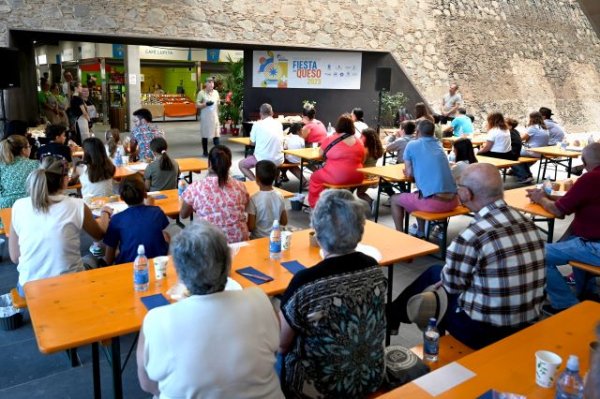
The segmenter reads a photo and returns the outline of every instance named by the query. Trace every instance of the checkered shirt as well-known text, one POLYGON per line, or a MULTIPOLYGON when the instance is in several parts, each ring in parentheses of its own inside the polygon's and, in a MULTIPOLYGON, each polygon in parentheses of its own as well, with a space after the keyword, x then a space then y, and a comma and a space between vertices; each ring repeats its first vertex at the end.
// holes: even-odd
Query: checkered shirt
POLYGON ((476 212, 474 222, 452 241, 447 251, 446 264, 442 271, 443 286, 450 293, 459 295, 458 304, 472 319, 498 326, 515 326, 535 320, 539 315, 544 295, 545 278, 544 243, 536 226, 517 211, 508 207, 504 200, 498 200, 476 212))

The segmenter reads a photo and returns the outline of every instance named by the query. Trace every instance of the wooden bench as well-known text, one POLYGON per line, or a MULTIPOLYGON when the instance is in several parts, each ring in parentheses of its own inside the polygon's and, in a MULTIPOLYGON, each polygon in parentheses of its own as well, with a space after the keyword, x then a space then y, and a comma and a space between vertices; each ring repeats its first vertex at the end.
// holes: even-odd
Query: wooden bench
POLYGON ((415 211, 410 214, 406 213, 405 227, 408 227, 408 219, 410 215, 426 221, 426 225, 425 238, 428 240, 433 226, 438 225, 442 231, 442 238, 440 244, 440 255, 442 259, 445 259, 447 243, 447 231, 449 220, 452 216, 466 215, 470 213, 469 209, 462 205, 456 206, 456 208, 449 212, 440 213, 436 213, 421 211, 415 211))
POLYGON ((600 266, 596 266, 583 263, 574 261, 570 261, 569 264, 573 267, 580 269, 598 276, 600 276, 600 266))
POLYGON ((378 184, 379 180, 376 178, 365 178, 361 183, 347 184, 340 184, 342 185, 326 183, 325 182, 324 187, 332 189, 343 189, 352 190, 359 187, 369 186, 373 186, 378 184))
POLYGON ((20 309, 27 308, 27 306, 26 299, 21 296, 18 291, 17 288, 13 288, 10 292, 13 304, 14 307, 20 309))
POLYGON ((526 164, 533 164, 538 161, 539 161, 539 158, 531 157, 519 157, 518 159, 519 163, 526 164))

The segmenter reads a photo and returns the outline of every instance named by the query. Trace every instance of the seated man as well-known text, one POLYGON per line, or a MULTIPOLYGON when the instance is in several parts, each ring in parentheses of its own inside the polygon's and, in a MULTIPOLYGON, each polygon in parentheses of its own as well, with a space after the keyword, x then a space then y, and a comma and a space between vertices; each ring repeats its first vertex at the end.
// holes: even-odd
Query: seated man
POLYGON ((270 160, 278 166, 282 164, 284 160, 283 149, 283 128, 281 123, 273 118, 273 110, 270 104, 265 103, 260 106, 260 114, 261 120, 254 124, 250 133, 250 138, 251 144, 255 146, 254 154, 247 157, 241 160, 238 165, 241 172, 250 180, 255 181, 255 175, 250 169, 254 168, 257 162, 263 160, 270 160))
POLYGON ((451 126, 454 137, 460 137, 463 135, 473 135, 474 129, 471 118, 466 115, 466 109, 462 107, 458 109, 458 115, 452 121, 451 126))
POLYGON ((564 280, 557 266, 566 264, 570 261, 578 261, 600 267, 600 192, 598 188, 600 184, 600 143, 593 143, 586 146, 582 152, 582 160, 588 172, 578 179, 570 190, 562 197, 555 201, 547 197, 543 190, 528 190, 528 195, 532 201, 541 205, 549 212, 560 218, 574 213, 575 217, 569 229, 563 238, 558 242, 546 245, 547 290, 551 305, 550 312, 555 312, 569 307, 579 302, 578 298, 593 296, 595 288, 595 280, 590 274, 578 269, 574 269, 574 274, 577 293, 573 293, 564 280))
POLYGON ((431 285, 441 286, 441 294, 449 296, 447 310, 439 322, 439 330, 445 330, 467 346, 478 349, 504 338, 534 322, 539 316, 544 296, 545 275, 543 241, 534 223, 507 205, 503 199, 503 187, 502 180, 496 168, 489 164, 477 163, 468 166, 462 174, 458 191, 461 201, 475 214, 473 223, 455 238, 448 248, 445 266, 437 265, 431 267, 395 299, 391 305, 388 329, 397 330, 400 322, 410 322, 407 312, 407 303, 411 297, 422 292, 431 285))
MULTIPOLYGON (((447 157, 439 141, 434 136, 434 124, 428 120, 421 120, 417 125, 418 139, 410 142, 406 145, 403 158, 405 166, 405 175, 414 178, 416 184, 419 188, 418 192, 397 194, 392 197, 392 214, 396 229, 402 231, 405 212, 411 213, 415 211, 438 212, 448 212, 454 209, 458 204, 456 193, 456 185, 452 175, 447 157)), ((411 233, 423 237, 424 221, 418 219, 418 226, 411 233)))

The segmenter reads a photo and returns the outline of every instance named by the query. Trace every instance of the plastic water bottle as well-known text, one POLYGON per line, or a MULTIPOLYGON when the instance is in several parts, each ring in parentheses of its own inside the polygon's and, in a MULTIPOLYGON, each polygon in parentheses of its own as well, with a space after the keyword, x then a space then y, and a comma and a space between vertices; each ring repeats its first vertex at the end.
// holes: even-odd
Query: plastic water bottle
POLYGON ((455 155, 454 151, 451 151, 448 155, 448 160, 450 163, 454 163, 456 158, 455 155))
POLYGON ((588 137, 587 143, 588 145, 594 143, 594 138, 593 134, 590 134, 588 137))
POLYGON ((188 185, 187 181, 184 179, 179 179, 178 184, 178 196, 181 198, 186 189, 187 189, 188 185))
POLYGON ((547 195, 551 195, 552 193, 552 184, 549 178, 546 178, 543 183, 542 188, 543 186, 543 189, 547 195))
POLYGON ((329 136, 333 134, 334 133, 334 129, 329 121, 327 129, 327 135, 329 136))
POLYGON ((123 160, 121 152, 117 150, 115 157, 115 166, 119 167, 123 166, 123 160))
POLYGON ((148 260, 145 254, 145 250, 144 245, 140 244, 137 250, 137 256, 134 261, 133 266, 134 287, 135 291, 147 291, 148 287, 149 280, 148 267, 148 260))
POLYGON ((281 232, 279 222, 278 220, 274 220, 272 228, 269 239, 269 246, 270 258, 274 260, 279 260, 281 257, 281 232))
POLYGON ((423 355, 424 361, 429 362, 437 362, 439 355, 439 343, 440 335, 436 325, 436 318, 430 318, 427 328, 423 334, 423 355))
POLYGON ((556 383, 556 392, 555 399, 583 399, 584 382, 579 374, 579 362, 578 357, 574 355, 570 355, 567 364, 566 368, 559 376, 556 383))

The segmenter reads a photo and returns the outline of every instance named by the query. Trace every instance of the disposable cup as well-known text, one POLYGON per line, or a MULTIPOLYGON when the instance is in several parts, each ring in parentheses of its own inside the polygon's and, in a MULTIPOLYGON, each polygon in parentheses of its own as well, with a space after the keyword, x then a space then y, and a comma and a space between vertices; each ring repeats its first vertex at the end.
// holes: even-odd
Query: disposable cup
POLYGON ((129 156, 122 156, 122 160, 124 165, 128 165, 129 161, 129 156))
POLYGON ((535 372, 537 385, 544 388, 550 388, 554 385, 556 373, 562 362, 562 358, 555 353, 549 351, 541 350, 535 353, 536 359, 536 367, 535 372))
POLYGON ((319 147, 319 144, 317 143, 312 143, 312 148, 315 149, 319 147))
POLYGON ((282 250, 289 250, 291 243, 292 233, 287 231, 283 231, 282 233, 281 231, 281 240, 282 250))
POLYGON ((166 277, 167 268, 168 260, 169 260, 168 256, 160 256, 154 258, 154 266, 155 276, 156 280, 160 280, 166 277))
POLYGON ((314 231, 311 231, 309 234, 309 242, 311 247, 320 247, 316 237, 316 235, 314 231))

